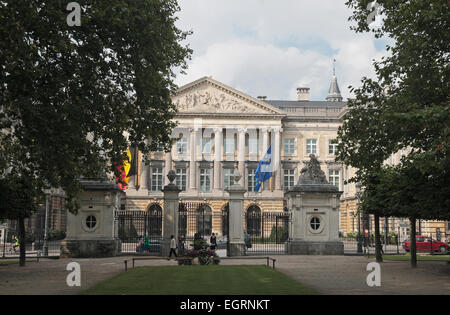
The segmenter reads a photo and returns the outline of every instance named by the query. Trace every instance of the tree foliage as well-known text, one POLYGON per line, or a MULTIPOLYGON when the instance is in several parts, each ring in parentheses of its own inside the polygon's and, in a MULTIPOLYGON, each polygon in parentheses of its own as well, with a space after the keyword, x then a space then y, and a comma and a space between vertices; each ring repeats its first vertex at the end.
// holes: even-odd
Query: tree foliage
POLYGON ((448 181, 450 166, 449 154, 450 120, 449 92, 450 88, 450 20, 448 0, 423 1, 419 0, 386 0, 381 3, 381 13, 384 19, 380 27, 371 29, 367 22, 370 9, 368 0, 349 0, 346 5, 354 11, 349 20, 357 22, 352 28, 357 32, 373 32, 376 38, 386 36, 394 42, 386 47, 390 54, 375 62, 376 79, 363 78, 361 86, 357 88, 351 88, 356 97, 348 101, 348 112, 338 133, 339 141, 337 159, 356 168, 357 172, 353 181, 360 180, 364 186, 370 185, 370 177, 379 175, 384 184, 376 186, 377 194, 369 204, 385 214, 394 213, 407 217, 417 216, 421 218, 438 219, 446 216, 441 212, 448 208, 450 191, 448 181), (391 169, 385 169, 381 167, 389 157, 402 150, 405 154, 400 164, 391 169), (384 201, 380 197, 386 193, 393 197, 384 201))
POLYGON ((450 80, 450 58, 450 19, 448 1, 444 0, 423 1, 419 0, 387 0, 382 2, 381 13, 384 17, 383 26, 371 30, 367 22, 369 0, 351 0, 346 3, 354 11, 349 20, 357 22, 353 29, 358 32, 372 31, 379 38, 386 35, 395 43, 386 47, 391 54, 374 63, 377 79, 363 78, 361 88, 351 88, 356 97, 348 102, 349 109, 339 133, 338 159, 357 168, 357 178, 361 179, 370 172, 377 170, 390 155, 401 150, 412 150, 414 166, 422 172, 436 175, 448 171, 450 126, 450 109, 449 102, 450 80))
MULTIPOLYGON (((169 97, 176 88, 173 81, 177 69, 185 70, 191 50, 180 43, 191 33, 179 30, 175 25, 176 19, 175 15, 179 8, 176 0, 82 0, 76 1, 82 6, 80 26, 69 27, 65 19, 70 12, 66 10, 67 1, 51 0, 2 0, 0 4, 0 141, 2 149, 0 156, 0 170, 11 170, 21 178, 26 174, 33 182, 37 191, 46 186, 62 187, 68 197, 68 208, 76 213, 77 205, 74 201, 79 189, 78 179, 82 177, 95 178, 115 170, 114 162, 125 160, 128 146, 136 146, 146 155, 159 145, 170 146, 170 132, 174 125, 172 121, 176 110, 169 97)), ((0 181, 7 182, 3 176, 0 181)))
MULTIPOLYGON (((415 223, 417 219, 449 219, 450 186, 448 181, 450 166, 449 160, 450 114, 449 98, 450 84, 450 24, 449 5, 447 0, 385 0, 377 4, 383 17, 382 25, 372 28, 368 24, 368 16, 374 8, 368 4, 373 0, 348 0, 346 5, 354 11, 349 20, 357 23, 352 28, 357 32, 373 32, 376 38, 387 37, 393 41, 393 45, 386 45, 389 55, 374 63, 376 79, 364 77, 360 88, 350 88, 356 97, 348 102, 348 112, 338 133, 339 144, 337 158, 347 164, 357 168, 356 176, 352 180, 359 180, 366 187, 361 208, 375 215, 377 221, 380 216, 409 217, 411 224, 411 266, 416 267, 415 223), (383 167, 384 162, 392 155, 400 151, 405 153, 398 165, 390 167, 383 167)), ((380 248, 377 244, 377 261, 380 248)))

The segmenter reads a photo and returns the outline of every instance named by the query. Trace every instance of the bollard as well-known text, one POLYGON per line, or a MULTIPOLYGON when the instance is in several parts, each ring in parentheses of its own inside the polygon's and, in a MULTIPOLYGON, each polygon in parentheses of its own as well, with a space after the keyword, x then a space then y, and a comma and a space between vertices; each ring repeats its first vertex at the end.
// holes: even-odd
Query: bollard
POLYGON ((124 261, 125 265, 125 271, 127 271, 127 260, 124 261))

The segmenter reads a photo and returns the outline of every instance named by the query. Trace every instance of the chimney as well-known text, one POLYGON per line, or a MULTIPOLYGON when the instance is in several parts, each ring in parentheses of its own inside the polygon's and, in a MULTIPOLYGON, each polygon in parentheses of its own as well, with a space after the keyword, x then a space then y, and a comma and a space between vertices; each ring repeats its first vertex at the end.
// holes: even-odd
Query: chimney
POLYGON ((297 91, 298 101, 310 101, 310 95, 309 97, 310 92, 310 88, 302 87, 298 88, 297 87, 297 91))

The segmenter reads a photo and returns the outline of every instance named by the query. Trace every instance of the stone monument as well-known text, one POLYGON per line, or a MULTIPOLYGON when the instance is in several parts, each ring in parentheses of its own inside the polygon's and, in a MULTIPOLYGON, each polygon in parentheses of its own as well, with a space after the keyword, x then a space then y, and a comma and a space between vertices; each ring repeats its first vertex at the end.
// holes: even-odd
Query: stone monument
POLYGON ((341 193, 336 186, 329 184, 324 173, 320 167, 320 163, 314 155, 310 155, 310 161, 301 171, 298 183, 290 190, 285 193, 288 208, 292 216, 292 221, 290 231, 290 240, 288 246, 288 250, 289 254, 298 255, 343 255, 344 251, 343 243, 339 241, 338 229, 339 227, 339 213, 340 197, 341 193))
POLYGON ((115 182, 87 180, 81 180, 81 184, 83 191, 80 195, 80 208, 77 214, 68 213, 67 218, 67 228, 66 239, 61 242, 61 257, 81 258, 100 257, 109 257, 118 255, 121 251, 121 242, 118 236, 118 231, 114 217, 115 210, 119 210, 120 204, 120 200, 124 193, 120 190, 115 182))

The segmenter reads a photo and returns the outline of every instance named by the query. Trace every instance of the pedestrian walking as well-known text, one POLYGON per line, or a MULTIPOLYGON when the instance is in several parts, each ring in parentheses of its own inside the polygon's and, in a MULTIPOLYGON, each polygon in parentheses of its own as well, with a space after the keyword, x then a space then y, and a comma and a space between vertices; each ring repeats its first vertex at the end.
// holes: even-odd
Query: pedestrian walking
POLYGON ((177 256, 176 249, 177 245, 176 247, 176 242, 174 238, 174 235, 171 235, 170 246, 170 251, 168 260, 170 260, 173 252, 176 258, 177 256))
POLYGON ((217 245, 216 237, 214 233, 212 233, 212 236, 210 238, 210 248, 211 250, 215 250, 217 245))
POLYGON ((184 246, 184 241, 182 236, 179 236, 178 243, 178 253, 180 256, 183 255, 185 249, 184 246))
POLYGON ((16 252, 16 248, 19 247, 20 243, 19 245, 19 241, 17 237, 18 236, 14 236, 15 244, 13 247, 14 252, 16 252))

